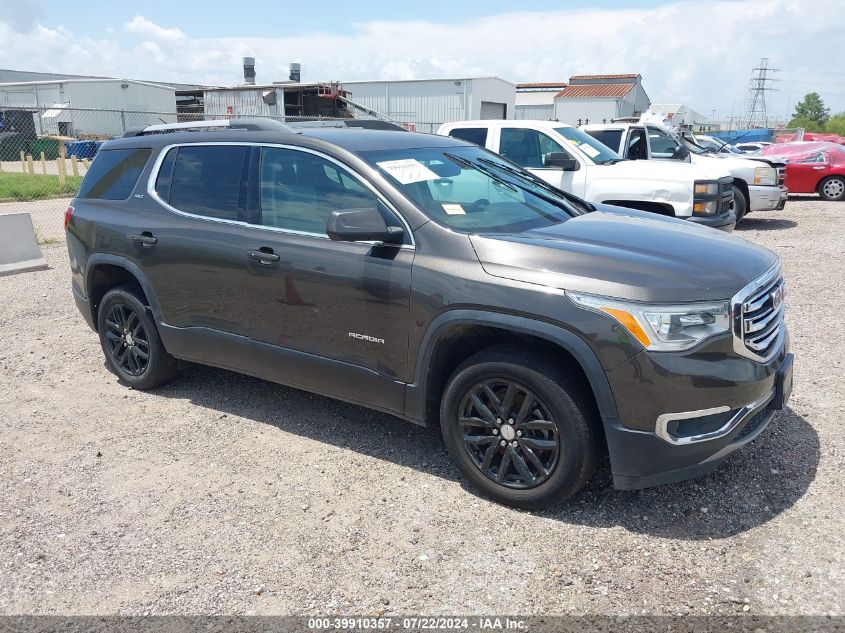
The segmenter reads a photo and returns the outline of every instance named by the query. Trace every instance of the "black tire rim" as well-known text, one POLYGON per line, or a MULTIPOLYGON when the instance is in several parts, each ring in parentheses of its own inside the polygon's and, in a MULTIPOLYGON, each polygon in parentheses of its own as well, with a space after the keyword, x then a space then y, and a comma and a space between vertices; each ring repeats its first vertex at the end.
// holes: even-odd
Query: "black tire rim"
POLYGON ((462 400, 459 410, 459 424, 465 449, 475 466, 489 479, 502 486, 518 489, 529 489, 540 485, 550 477, 558 463, 560 452, 558 428, 548 408, 533 392, 516 382, 505 379, 490 379, 477 384, 470 389, 462 400))
POLYGON ((121 371, 132 376, 141 376, 148 369, 150 354, 149 338, 141 319, 134 309, 128 305, 121 303, 116 303, 110 308, 105 322, 106 328, 105 337, 112 362, 121 371))

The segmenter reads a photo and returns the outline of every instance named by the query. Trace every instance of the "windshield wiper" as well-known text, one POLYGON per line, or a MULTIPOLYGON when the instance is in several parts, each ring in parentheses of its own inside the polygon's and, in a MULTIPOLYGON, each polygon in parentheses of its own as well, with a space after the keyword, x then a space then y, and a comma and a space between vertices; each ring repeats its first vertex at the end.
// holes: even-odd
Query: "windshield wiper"
POLYGON ((605 165, 611 165, 616 164, 620 162, 628 160, 628 159, 620 157, 616 158, 606 159, 599 162, 596 164, 605 165))
POLYGON ((463 168, 474 169, 486 175, 499 185, 514 192, 518 191, 516 187, 491 171, 481 168, 471 161, 447 152, 443 152, 445 156, 463 168))
MULTIPOLYGON (((530 172, 521 170, 486 158, 478 158, 478 161, 514 175, 522 179, 528 179, 531 183, 552 194, 557 197, 562 197, 569 202, 582 207, 586 207, 590 211, 594 211, 597 209, 592 204, 557 188, 538 177, 530 172)), ((535 192, 531 192, 554 204, 559 204, 559 203, 535 192)))

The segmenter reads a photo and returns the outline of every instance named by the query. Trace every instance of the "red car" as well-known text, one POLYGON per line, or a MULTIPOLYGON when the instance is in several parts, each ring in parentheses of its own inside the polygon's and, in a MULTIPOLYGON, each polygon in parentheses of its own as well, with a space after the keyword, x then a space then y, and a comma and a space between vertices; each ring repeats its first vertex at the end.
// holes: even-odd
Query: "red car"
POLYGON ((825 200, 845 200, 845 146, 827 142, 792 142, 790 143, 780 143, 763 148, 760 153, 769 158, 777 158, 786 163, 786 174, 785 185, 790 193, 817 193, 825 200))

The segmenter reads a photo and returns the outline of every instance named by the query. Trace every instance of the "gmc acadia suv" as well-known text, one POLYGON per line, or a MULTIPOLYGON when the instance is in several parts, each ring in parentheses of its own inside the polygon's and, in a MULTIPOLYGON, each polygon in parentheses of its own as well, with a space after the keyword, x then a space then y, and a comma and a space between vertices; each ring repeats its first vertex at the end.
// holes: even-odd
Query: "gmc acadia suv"
POLYGON ((783 282, 779 259, 771 252, 716 230, 645 212, 591 204, 563 192, 487 150, 455 138, 390 131, 291 127, 270 121, 207 122, 203 131, 179 131, 183 124, 152 126, 103 145, 66 216, 73 294, 81 313, 99 336, 108 365, 127 386, 149 390, 175 377, 179 359, 222 367, 384 411, 419 424, 440 424, 447 446, 463 474, 487 496, 517 507, 540 508, 572 496, 592 475, 600 451, 608 450, 615 485, 624 490, 676 481, 712 471, 725 456, 757 437, 790 394, 792 358, 783 317, 783 282))

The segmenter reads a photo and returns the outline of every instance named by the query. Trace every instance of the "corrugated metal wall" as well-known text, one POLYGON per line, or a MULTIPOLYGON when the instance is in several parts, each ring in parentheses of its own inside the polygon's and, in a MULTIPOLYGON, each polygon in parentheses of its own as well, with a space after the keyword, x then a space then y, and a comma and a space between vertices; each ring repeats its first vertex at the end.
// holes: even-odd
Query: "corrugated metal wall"
POLYGON ((284 93, 282 89, 263 88, 247 88, 231 90, 204 90, 204 111, 207 116, 280 116, 284 114, 284 93), (262 98, 266 90, 276 90, 276 103, 272 105, 267 105, 262 98))
POLYGON ((554 104, 544 104, 540 105, 515 105, 515 118, 522 120, 550 120, 554 119, 554 113, 555 109, 554 104))

